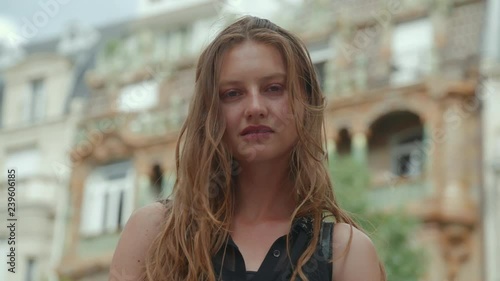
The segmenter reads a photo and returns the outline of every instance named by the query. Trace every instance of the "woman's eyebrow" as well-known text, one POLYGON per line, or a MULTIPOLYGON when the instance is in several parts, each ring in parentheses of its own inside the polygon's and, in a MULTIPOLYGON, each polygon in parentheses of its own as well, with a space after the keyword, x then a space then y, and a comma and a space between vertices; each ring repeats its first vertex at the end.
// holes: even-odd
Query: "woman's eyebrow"
MULTIPOLYGON (((285 79, 286 78, 286 74, 284 73, 278 72, 280 73, 275 73, 264 76, 259 78, 259 82, 263 82, 279 78, 281 79, 285 79)), ((241 84, 241 81, 239 80, 222 80, 219 84, 220 87, 228 85, 236 85, 241 84)))
POLYGON ((286 74, 284 73, 273 73, 275 74, 268 75, 263 77, 258 80, 261 81, 266 81, 275 79, 279 78, 284 79, 286 78, 286 74))

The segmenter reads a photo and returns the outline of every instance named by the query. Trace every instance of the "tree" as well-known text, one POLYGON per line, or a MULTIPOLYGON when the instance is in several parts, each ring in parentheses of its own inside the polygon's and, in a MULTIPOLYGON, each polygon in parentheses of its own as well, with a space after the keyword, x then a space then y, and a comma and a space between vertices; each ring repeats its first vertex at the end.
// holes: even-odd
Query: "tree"
POLYGON ((417 219, 409 215, 404 210, 399 209, 388 212, 381 210, 372 210, 370 207, 369 190, 369 173, 366 166, 362 164, 350 157, 336 158, 330 161, 330 171, 332 178, 333 187, 340 206, 350 214, 363 228, 372 239, 383 262, 387 273, 387 277, 389 281, 406 281, 419 280, 423 275, 425 268, 425 261, 423 249, 418 247, 412 243, 413 235, 419 224, 417 219))

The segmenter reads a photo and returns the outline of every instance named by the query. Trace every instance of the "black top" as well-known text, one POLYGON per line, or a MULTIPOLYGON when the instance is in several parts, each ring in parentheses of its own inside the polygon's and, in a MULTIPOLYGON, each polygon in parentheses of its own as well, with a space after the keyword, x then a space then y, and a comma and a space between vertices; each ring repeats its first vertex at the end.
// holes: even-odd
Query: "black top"
MULTIPOLYGON (((223 247, 213 258, 213 265, 217 280, 230 281, 246 281, 250 280, 267 281, 278 281, 290 280, 293 269, 291 265, 297 265, 297 260, 310 243, 312 236, 312 219, 308 218, 300 218, 295 220, 291 227, 290 236, 290 260, 288 257, 286 247, 286 235, 279 238, 274 242, 257 272, 246 271, 244 260, 236 245, 229 235, 227 247, 223 247), (226 248, 226 256, 223 255, 226 248), (221 265, 224 259, 224 266, 221 265), (222 278, 218 277, 220 273, 222 278)), ((329 222, 323 222, 318 245, 314 254, 308 262, 303 267, 303 271, 309 281, 332 281, 332 263, 330 262, 332 255, 332 239, 333 223, 329 222)), ((302 280, 298 276, 296 280, 302 280)))

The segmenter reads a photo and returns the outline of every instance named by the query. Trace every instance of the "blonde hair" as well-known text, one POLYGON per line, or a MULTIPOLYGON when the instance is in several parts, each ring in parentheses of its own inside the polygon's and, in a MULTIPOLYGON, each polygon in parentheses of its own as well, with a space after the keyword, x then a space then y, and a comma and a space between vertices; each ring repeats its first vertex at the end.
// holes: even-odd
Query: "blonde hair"
POLYGON ((191 102, 188 115, 181 129, 176 149, 176 180, 172 195, 173 200, 165 201, 167 212, 161 231, 152 244, 147 254, 143 280, 152 281, 163 280, 196 281, 203 280, 216 281, 216 276, 212 263, 212 258, 223 246, 228 236, 228 231, 234 208, 234 198, 235 178, 238 172, 237 165, 222 140, 226 126, 219 112, 218 82, 223 56, 230 48, 247 40, 263 43, 276 47, 282 55, 287 73, 286 87, 289 91, 292 116, 298 133, 298 142, 290 154, 290 166, 289 175, 292 180, 298 203, 292 217, 297 218, 307 216, 313 219, 313 239, 299 259, 293 273, 291 281, 298 275, 303 281, 307 279, 301 267, 313 256, 319 237, 320 229, 325 213, 333 216, 336 222, 345 222, 357 228, 360 228, 337 204, 333 191, 329 174, 325 164, 326 148, 326 139, 324 119, 325 98, 321 91, 310 57, 305 45, 299 38, 282 28, 265 19, 249 16, 241 18, 221 31, 202 53, 197 64, 194 96, 191 102), (299 116, 297 109, 300 102, 304 108, 304 114, 299 116))

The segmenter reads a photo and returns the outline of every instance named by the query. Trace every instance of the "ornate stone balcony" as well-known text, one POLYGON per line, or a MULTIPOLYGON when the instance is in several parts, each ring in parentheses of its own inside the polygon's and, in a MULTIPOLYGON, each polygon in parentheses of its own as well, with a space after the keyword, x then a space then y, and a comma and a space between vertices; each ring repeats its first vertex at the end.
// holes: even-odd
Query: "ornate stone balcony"
MULTIPOLYGON (((76 134, 75 147, 74 152, 78 154, 71 157, 81 158, 91 153, 94 148, 98 147, 103 140, 105 135, 112 134, 116 134, 129 145, 139 146, 143 144, 154 142, 157 140, 170 137, 175 138, 187 114, 187 108, 180 107, 172 108, 156 108, 145 111, 135 112, 111 112, 107 114, 87 119, 80 124, 76 134)), ((76 162, 79 159, 71 159, 76 162)))
MULTIPOLYGON (((16 212, 19 216, 19 212, 23 212, 28 209, 35 208, 39 211, 44 210, 51 216, 55 214, 56 208, 55 203, 58 197, 57 188, 60 185, 57 181, 57 177, 41 175, 36 175, 25 178, 16 179, 16 191, 15 198, 17 203, 16 206, 17 207, 16 212)), ((6 181, 0 185, 0 198, 7 198, 8 190, 7 182, 6 181)))

